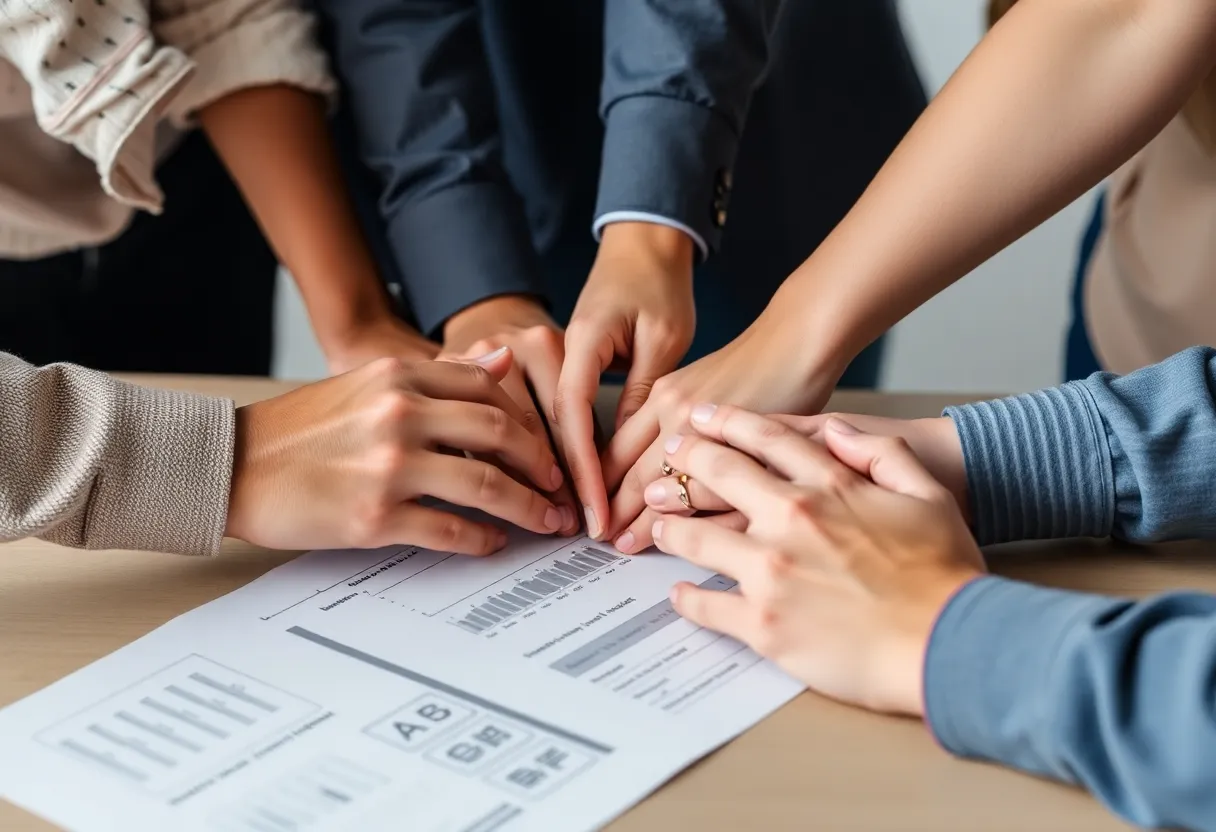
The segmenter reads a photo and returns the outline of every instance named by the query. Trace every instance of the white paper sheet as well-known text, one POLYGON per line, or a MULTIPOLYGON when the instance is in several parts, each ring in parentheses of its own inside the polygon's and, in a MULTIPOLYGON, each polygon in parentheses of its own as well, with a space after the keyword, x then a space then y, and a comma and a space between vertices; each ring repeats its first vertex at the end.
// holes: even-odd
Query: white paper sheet
POLYGON ((502 554, 476 559, 408 547, 305 555, 229 595, 180 617, 127 647, 0 712, 0 795, 65 828, 82 832, 318 832, 341 829, 464 832, 583 830, 600 828, 685 767, 764 717, 802 690, 800 685, 738 643, 692 626, 671 611, 666 594, 677 579, 728 590, 732 582, 660 554, 629 558, 588 539, 563 541, 520 533, 502 554))

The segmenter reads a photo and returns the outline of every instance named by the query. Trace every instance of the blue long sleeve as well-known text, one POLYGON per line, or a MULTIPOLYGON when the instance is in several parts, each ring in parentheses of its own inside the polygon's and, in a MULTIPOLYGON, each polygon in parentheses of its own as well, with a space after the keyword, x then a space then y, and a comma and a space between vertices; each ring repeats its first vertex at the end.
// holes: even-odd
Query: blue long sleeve
MULTIPOLYGON (((1216 830, 1216 597, 1178 591, 1139 602, 1036 587, 997 576, 973 580, 950 601, 937 621, 925 659, 926 720, 939 740, 953 754, 999 762, 1025 771, 1085 786, 1117 814, 1140 826, 1216 830)), ((1195 348, 1121 379, 1106 373, 1044 392, 948 410, 961 435, 980 542, 1067 536, 1110 536, 1139 542, 1216 535, 1216 349, 1195 348)))
POLYGON ((1195 346, 1155 365, 1121 377, 1105 372, 1049 390, 945 410, 957 426, 963 447, 976 535, 982 544, 1029 539, 1108 536, 1139 543, 1178 539, 1216 537, 1216 356, 1216 349, 1195 346))

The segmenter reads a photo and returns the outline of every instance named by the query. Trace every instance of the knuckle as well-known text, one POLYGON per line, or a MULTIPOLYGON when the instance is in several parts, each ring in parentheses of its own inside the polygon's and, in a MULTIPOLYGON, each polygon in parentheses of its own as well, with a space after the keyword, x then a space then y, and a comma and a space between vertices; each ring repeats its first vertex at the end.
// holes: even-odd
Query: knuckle
POLYGON ((448 365, 455 368, 458 372, 462 373, 473 383, 479 386, 488 387, 494 385, 494 380, 489 371, 480 365, 468 363, 454 363, 448 365))
POLYGON ((504 444, 510 433, 512 420, 505 411, 498 408, 490 408, 486 411, 484 428, 492 441, 498 445, 504 444))
POLYGON ((380 357, 364 365, 362 371, 374 378, 387 381, 399 379, 408 374, 411 364, 401 357, 380 357))
POLYGON ((560 426, 572 412, 573 403, 569 396, 568 392, 559 388, 556 392, 552 402, 552 415, 553 421, 560 426))
POLYGON ((787 438, 792 434, 792 430, 784 424, 771 419, 762 419, 758 426, 758 436, 761 441, 769 443, 787 438))
POLYGON ((388 516, 388 506, 379 500, 367 502, 352 513, 350 532, 351 545, 356 548, 374 548, 378 546, 385 529, 388 516))
POLYGON ((546 349, 557 349, 563 345, 564 338, 562 334, 552 327, 544 325, 535 325, 524 330, 521 336, 527 343, 546 349))
POLYGON ((443 550, 448 551, 458 548, 463 536, 463 525, 456 516, 445 515, 440 522, 437 531, 437 540, 439 545, 443 550))
POLYGON ((483 502, 491 502, 497 499, 502 493, 504 481, 504 475, 500 470, 490 465, 483 465, 473 476, 473 490, 479 500, 483 502))
POLYGON ((774 548, 764 553, 762 570, 770 586, 770 591, 775 591, 778 587, 782 586, 792 573, 795 565, 795 558, 788 552, 779 548, 774 548))
POLYGON ((793 493, 778 498, 776 506, 777 514, 781 528, 786 533, 796 533, 798 529, 803 528, 812 522, 820 507, 822 499, 817 492, 805 489, 801 489, 793 493))
POLYGON ((493 340, 483 338, 472 343, 466 351, 468 355, 477 356, 485 356, 502 346, 493 340))
POLYGON ((391 388, 379 394, 371 411, 371 417, 374 425, 378 427, 391 427, 399 425, 417 414, 421 403, 420 399, 410 392, 399 388, 391 388))

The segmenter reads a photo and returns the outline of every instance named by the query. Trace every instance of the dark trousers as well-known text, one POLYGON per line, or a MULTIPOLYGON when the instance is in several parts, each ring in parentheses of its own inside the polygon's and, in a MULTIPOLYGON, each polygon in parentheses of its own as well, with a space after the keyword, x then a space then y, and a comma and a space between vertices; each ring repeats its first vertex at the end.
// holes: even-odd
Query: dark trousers
POLYGON ((202 134, 195 132, 160 166, 157 177, 165 193, 165 211, 158 217, 140 211, 123 235, 105 245, 28 261, 0 260, 0 349, 38 365, 63 361, 112 372, 135 372, 267 375, 271 368, 273 300, 277 261, 236 188, 202 134))

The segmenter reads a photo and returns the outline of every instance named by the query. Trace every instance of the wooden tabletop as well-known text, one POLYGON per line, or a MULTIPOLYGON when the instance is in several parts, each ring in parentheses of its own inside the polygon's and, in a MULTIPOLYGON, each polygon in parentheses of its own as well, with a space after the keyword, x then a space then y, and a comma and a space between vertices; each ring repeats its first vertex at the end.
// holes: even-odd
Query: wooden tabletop
MULTIPOLYGON (((1079 831, 1127 829, 1083 793, 990 766, 954 760, 941 750, 919 722, 873 716, 805 694, 743 736, 683 774, 609 827, 614 832, 666 829, 859 830, 1062 830, 1079 831)), ((142 636, 172 618, 238 588, 294 556, 228 542, 221 557, 207 560, 135 553, 70 551, 36 541, 0 546, 0 707, 17 700, 142 636)), ((1051 585, 1134 596, 1183 586, 1216 592, 1216 569, 1210 567, 1216 547, 1195 544, 1147 549, 1120 548, 1088 543, 1007 547, 989 554, 994 572, 1051 585)), ((945 404, 976 397, 838 393, 832 409, 909 417, 938 414, 945 404)), ((159 385, 227 395, 242 403, 274 395, 288 386, 274 381, 195 378, 140 378, 159 385)), ((0 801, 0 831, 45 832, 52 826, 0 801)))

